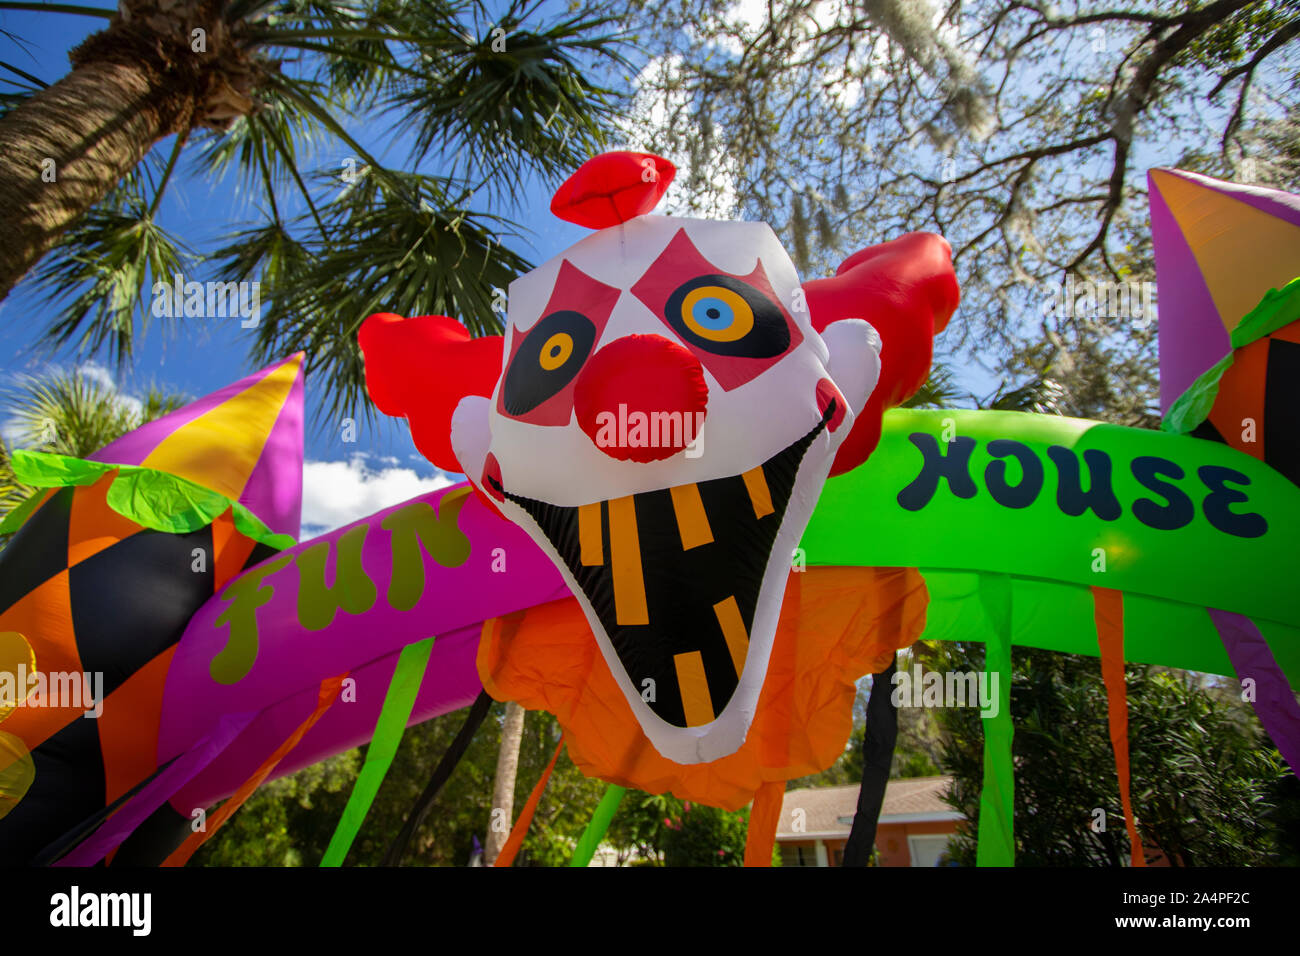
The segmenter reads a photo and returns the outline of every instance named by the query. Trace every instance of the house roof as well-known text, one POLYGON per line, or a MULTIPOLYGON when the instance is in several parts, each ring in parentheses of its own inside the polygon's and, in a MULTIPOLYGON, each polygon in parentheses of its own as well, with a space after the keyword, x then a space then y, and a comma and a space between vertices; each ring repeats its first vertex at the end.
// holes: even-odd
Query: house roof
MULTIPOLYGON (((797 789, 785 792, 777 838, 805 839, 821 835, 848 835, 856 808, 859 786, 855 784, 845 786, 797 789)), ((880 823, 961 819, 941 798, 951 785, 953 779, 949 775, 888 780, 880 818, 880 823)))

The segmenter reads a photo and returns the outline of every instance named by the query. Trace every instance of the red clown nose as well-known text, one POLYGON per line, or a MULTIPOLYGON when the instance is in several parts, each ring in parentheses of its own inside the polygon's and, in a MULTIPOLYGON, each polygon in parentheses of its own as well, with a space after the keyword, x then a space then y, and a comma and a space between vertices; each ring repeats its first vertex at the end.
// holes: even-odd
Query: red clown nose
POLYGON ((708 390, 699 361, 685 348, 661 336, 636 334, 620 338, 597 351, 577 378, 574 395, 577 422, 599 450, 616 459, 644 462, 666 459, 689 446, 698 434, 707 410, 708 390))

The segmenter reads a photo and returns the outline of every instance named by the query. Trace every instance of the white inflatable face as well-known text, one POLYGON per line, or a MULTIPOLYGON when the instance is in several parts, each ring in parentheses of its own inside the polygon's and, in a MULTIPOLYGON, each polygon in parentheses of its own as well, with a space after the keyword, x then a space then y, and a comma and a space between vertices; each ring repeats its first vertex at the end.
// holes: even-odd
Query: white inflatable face
POLYGON ((879 377, 878 339, 864 320, 836 321, 822 338, 809 322, 795 268, 766 224, 693 220, 646 215, 594 234, 510 285, 504 369, 492 399, 465 398, 452 419, 452 446, 470 478, 550 555, 581 604, 607 662, 646 735, 663 757, 684 764, 717 760, 742 746, 762 689, 792 557, 838 448, 879 377))

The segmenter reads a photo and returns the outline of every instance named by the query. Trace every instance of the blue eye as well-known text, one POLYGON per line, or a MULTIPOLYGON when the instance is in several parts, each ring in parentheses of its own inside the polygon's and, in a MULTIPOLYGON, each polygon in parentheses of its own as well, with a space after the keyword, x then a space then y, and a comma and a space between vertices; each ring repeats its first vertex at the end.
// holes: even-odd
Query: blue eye
POLYGON ((735 314, 733 308, 727 303, 718 298, 710 296, 696 301, 693 305, 692 317, 701 326, 713 331, 720 331, 732 325, 735 320, 735 314))
POLYGON ((717 284, 703 284, 688 292, 679 306, 685 326, 700 339, 712 343, 737 341, 747 335, 754 325, 753 310, 743 297, 733 290, 717 284))

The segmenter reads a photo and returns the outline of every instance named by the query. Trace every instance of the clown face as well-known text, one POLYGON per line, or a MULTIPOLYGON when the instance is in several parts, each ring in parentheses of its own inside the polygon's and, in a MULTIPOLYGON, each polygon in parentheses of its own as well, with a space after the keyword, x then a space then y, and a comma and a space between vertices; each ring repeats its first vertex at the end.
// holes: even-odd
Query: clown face
POLYGON ((838 321, 822 336, 813 329, 793 265, 768 225, 643 215, 596 233, 511 284, 503 371, 491 398, 463 398, 452 419, 451 445, 469 477, 549 554, 581 604, 607 662, 646 735, 664 757, 683 764, 710 761, 733 752, 743 743, 763 684, 792 557, 840 443, 877 381, 880 340, 863 320, 838 321))

